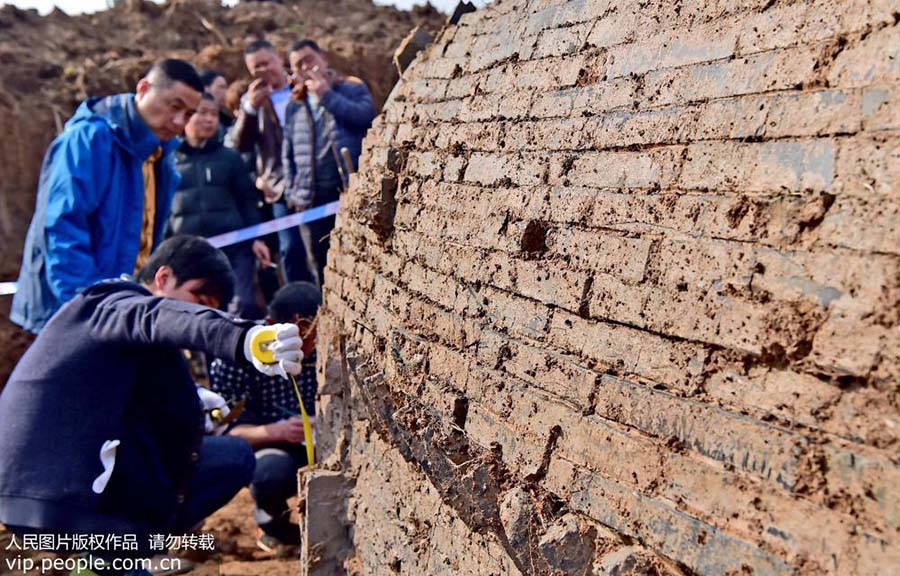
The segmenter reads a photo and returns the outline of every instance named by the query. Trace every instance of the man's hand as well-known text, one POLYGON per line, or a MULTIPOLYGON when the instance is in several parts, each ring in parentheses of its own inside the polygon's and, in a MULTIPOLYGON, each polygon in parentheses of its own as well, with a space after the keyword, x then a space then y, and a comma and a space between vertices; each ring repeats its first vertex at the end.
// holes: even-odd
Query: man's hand
POLYGON ((305 100, 307 92, 307 88, 304 82, 294 81, 291 85, 291 98, 296 101, 301 101, 305 100))
POLYGON ((271 263, 271 254, 267 245, 262 241, 257 239, 252 244, 252 250, 260 264, 264 267, 268 267, 271 263))
POLYGON ((225 418, 230 412, 226 402, 222 396, 206 388, 198 386, 197 391, 199 397, 203 408, 205 422, 204 425, 206 433, 219 435, 225 431, 227 425, 218 425, 217 422, 225 418), (217 410, 218 412, 216 419, 212 418, 213 414, 217 410))
POLYGON ((256 188, 262 191, 265 203, 270 204, 276 202, 281 196, 268 182, 264 176, 258 176, 255 182, 256 188))
POLYGON ((267 326, 255 326, 249 330, 245 336, 243 348, 245 357, 260 372, 269 376, 279 375, 287 380, 289 374, 299 374, 302 368, 301 361, 303 357, 301 340, 298 328, 295 324, 286 323, 267 326), (274 340, 267 345, 267 349, 273 353, 273 363, 264 362, 258 347, 253 345, 254 337, 267 330, 274 331, 274 340))
POLYGON ((331 86, 327 76, 323 70, 320 70, 318 66, 313 66, 312 68, 304 71, 304 84, 307 89, 308 90, 314 93, 320 98, 330 90, 331 86))
POLYGON ((304 432, 302 419, 297 416, 293 417, 266 425, 265 429, 273 441, 278 442, 283 442, 298 443, 304 441, 304 432))
POLYGON ((255 110, 259 110, 272 93, 271 87, 261 78, 254 81, 249 85, 247 94, 248 102, 255 110))

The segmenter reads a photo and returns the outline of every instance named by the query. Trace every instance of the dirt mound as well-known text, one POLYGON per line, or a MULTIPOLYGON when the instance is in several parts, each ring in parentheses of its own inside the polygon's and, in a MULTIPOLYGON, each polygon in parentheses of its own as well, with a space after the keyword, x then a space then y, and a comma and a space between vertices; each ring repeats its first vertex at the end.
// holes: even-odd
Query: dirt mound
MULTIPOLYGON (((84 97, 132 90, 136 82, 156 58, 172 55, 190 60, 200 67, 215 67, 235 81, 245 75, 241 54, 247 41, 264 36, 282 49, 300 37, 315 38, 330 54, 333 67, 368 81, 377 104, 382 104, 398 77, 390 59, 395 48, 410 29, 420 24, 433 30, 441 25, 445 17, 429 6, 408 12, 374 5, 370 0, 301 0, 293 2, 250 2, 227 9, 214 0, 174 0, 162 5, 140 0, 128 0, 109 10, 89 15, 71 16, 57 10, 42 18, 33 10, 22 10, 10 5, 0 8, 0 134, 0 225, 0 282, 17 277, 25 234, 32 214, 38 173, 45 148, 84 97)), ((8 322, 9 296, 0 298, 0 339, 9 343, 0 360, 0 383, 4 381, 29 340, 8 322)))

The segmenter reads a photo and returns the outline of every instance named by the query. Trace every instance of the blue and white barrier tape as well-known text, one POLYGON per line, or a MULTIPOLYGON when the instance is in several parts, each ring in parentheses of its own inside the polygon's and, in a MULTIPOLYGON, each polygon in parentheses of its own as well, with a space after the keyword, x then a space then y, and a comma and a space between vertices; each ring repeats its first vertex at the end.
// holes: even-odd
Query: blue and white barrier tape
POLYGON ((213 246, 220 248, 242 242, 296 226, 308 223, 336 214, 340 205, 339 200, 327 204, 259 224, 214 236, 207 239, 213 246))
MULTIPOLYGON (((221 248, 235 244, 321 219, 336 214, 340 205, 340 200, 259 224, 217 235, 207 239, 214 247, 221 248)), ((0 296, 16 294, 17 289, 17 282, 0 282, 0 296)))

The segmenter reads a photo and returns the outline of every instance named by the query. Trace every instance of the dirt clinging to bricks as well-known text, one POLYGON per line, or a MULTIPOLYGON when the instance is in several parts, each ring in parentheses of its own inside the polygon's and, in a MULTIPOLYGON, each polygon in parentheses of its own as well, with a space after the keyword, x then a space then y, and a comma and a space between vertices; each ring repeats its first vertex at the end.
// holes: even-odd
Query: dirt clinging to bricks
MULTIPOLYGON (((900 378, 900 173, 899 15, 886 3, 868 0, 710 3, 503 0, 444 29, 401 79, 365 143, 364 156, 333 233, 320 340, 322 466, 344 481, 345 497, 331 534, 342 534, 340 558, 362 573, 581 574, 879 574, 898 564, 900 378)), ((325 564, 311 564, 309 574, 325 574, 325 564)))

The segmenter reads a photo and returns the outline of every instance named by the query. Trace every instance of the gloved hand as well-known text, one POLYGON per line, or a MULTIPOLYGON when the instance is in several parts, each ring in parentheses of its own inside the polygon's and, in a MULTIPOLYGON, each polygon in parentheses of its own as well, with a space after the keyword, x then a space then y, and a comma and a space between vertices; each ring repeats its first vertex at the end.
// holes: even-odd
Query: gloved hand
POLYGON ((246 358, 259 372, 271 376, 279 375, 287 380, 289 374, 299 374, 302 368, 301 363, 303 358, 302 347, 302 340, 299 336, 299 328, 293 323, 283 323, 266 326, 255 326, 247 332, 244 342, 244 353, 246 358), (268 348, 274 355, 274 362, 268 364, 258 357, 258 351, 254 350, 251 344, 254 338, 260 331, 275 330, 275 340, 268 348))
POLYGON ((224 398, 218 394, 204 387, 198 386, 197 391, 199 397, 203 408, 205 420, 205 433, 219 435, 223 433, 227 427, 227 424, 218 425, 217 422, 225 418, 231 412, 224 398), (216 419, 212 417, 214 411, 218 411, 216 419))

